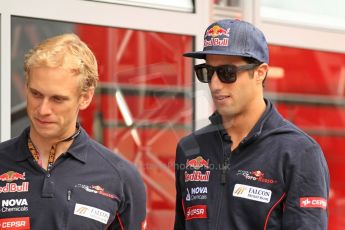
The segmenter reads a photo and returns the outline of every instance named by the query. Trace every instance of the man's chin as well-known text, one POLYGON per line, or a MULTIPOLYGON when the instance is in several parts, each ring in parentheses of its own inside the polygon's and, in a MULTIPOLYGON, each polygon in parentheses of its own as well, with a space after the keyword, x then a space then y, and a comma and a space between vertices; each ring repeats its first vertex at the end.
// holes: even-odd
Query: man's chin
POLYGON ((51 132, 37 132, 37 135, 44 138, 49 139, 56 139, 56 134, 55 134, 51 132))
POLYGON ((228 108, 218 108, 217 110, 219 114, 223 117, 227 117, 230 118, 235 116, 236 114, 236 112, 235 111, 228 108))
POLYGON ((35 135, 46 138, 51 139, 57 136, 56 134, 56 130, 55 132, 53 128, 52 130, 52 126, 49 127, 45 126, 44 127, 38 126, 34 126, 32 132, 34 132, 34 136, 35 135))

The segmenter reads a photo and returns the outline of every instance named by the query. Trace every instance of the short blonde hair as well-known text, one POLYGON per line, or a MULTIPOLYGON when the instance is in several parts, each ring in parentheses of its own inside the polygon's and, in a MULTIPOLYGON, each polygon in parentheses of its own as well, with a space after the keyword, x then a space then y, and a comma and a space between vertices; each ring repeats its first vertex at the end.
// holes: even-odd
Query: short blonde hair
POLYGON ((25 55, 24 66, 25 75, 28 82, 31 69, 37 67, 50 67, 55 68, 60 67, 69 69, 77 75, 81 75, 81 92, 84 92, 91 88, 95 88, 98 80, 98 70, 97 61, 93 53, 85 43, 75 34, 64 34, 50 38, 42 42, 32 49, 25 55))

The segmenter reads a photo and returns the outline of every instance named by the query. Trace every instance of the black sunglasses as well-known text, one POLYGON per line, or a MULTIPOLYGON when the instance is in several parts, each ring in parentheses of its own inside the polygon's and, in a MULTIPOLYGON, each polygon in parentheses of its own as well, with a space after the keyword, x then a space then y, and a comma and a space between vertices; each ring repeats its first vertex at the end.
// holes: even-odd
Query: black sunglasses
POLYGON ((194 68, 197 77, 200 82, 206 83, 210 83, 215 71, 217 72, 217 75, 221 82, 226 83, 234 83, 237 79, 237 73, 241 71, 248 70, 250 70, 258 66, 260 64, 248 64, 240 66, 231 65, 211 66, 204 63, 204 64, 195 65, 194 68))

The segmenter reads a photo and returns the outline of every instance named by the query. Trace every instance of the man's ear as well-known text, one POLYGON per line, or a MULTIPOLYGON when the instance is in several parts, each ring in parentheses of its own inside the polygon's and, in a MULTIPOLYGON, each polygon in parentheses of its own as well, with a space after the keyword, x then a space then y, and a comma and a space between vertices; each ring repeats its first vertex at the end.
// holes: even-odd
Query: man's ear
POLYGON ((93 88, 89 88, 87 91, 83 92, 82 93, 80 97, 80 103, 79 101, 80 106, 80 110, 86 109, 90 104, 92 100, 94 93, 94 88, 92 87, 93 88))
POLYGON ((262 83, 264 80, 267 74, 268 70, 269 69, 268 64, 265 63, 261 64, 258 68, 257 66, 257 71, 256 71, 257 73, 256 78, 257 84, 263 85, 262 84, 262 83))

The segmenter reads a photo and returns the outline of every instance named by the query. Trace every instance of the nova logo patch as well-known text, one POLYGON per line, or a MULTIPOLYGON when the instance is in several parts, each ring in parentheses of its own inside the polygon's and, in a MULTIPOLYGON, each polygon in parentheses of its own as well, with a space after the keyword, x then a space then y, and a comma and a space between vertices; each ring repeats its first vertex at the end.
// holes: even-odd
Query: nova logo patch
POLYGON ((14 206, 24 206, 28 205, 28 204, 26 199, 12 199, 8 200, 2 200, 2 207, 9 206, 13 207, 14 206))
POLYGON ((265 189, 257 187, 256 187, 240 184, 236 184, 233 191, 233 196, 256 201, 265 203, 269 203, 271 198, 272 192, 273 191, 265 189))
POLYGON ((110 213, 107 212, 97 208, 81 204, 77 203, 76 203, 74 211, 74 214, 77 215, 92 219, 100 222, 104 224, 107 224, 108 221, 110 216, 110 213))
POLYGON ((196 194, 207 194, 207 187, 194 187, 196 188, 191 188, 191 194, 195 195, 196 194))
POLYGON ((7 200, 2 200, 2 207, 0 211, 3 212, 21 212, 28 211, 28 203, 26 199, 9 199, 7 200))
POLYGON ((190 191, 187 187, 186 191, 187 191, 186 197, 186 201, 199 200, 203 200, 207 199, 207 187, 194 187, 196 188, 191 188, 190 191))

